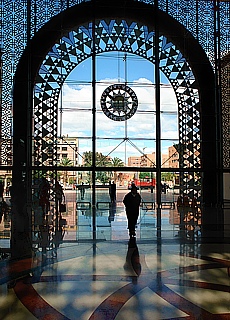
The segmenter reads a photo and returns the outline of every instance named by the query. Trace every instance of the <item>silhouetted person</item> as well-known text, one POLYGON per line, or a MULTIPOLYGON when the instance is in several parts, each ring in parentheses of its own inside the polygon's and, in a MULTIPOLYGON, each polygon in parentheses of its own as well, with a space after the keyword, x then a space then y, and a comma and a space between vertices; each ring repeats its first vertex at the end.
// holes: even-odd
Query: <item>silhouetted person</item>
POLYGON ((183 198, 180 194, 177 199, 177 207, 182 207, 183 205, 183 198))
POLYGON ((85 193, 85 189, 83 181, 82 184, 80 187, 81 200, 84 200, 85 193))
POLYGON ((111 189, 111 181, 109 181, 109 190, 110 202, 112 202, 112 198, 111 189))
POLYGON ((9 196, 11 196, 12 190, 12 185, 10 185, 9 188, 9 196))
POLYGON ((135 237, 136 233, 135 230, 139 214, 139 209, 141 201, 141 197, 139 193, 137 191, 137 187, 134 185, 131 186, 131 191, 124 196, 123 202, 125 206, 126 210, 126 217, 127 215, 129 233, 130 237, 135 237))
POLYGON ((42 249, 42 254, 46 254, 47 250, 48 246, 49 248, 50 237, 49 226, 46 224, 44 224, 39 226, 40 232, 40 245, 42 249))
POLYGON ((4 221, 7 221, 9 212, 10 212, 9 206, 7 205, 6 201, 2 200, 0 203, 0 223, 2 222, 2 218, 4 217, 4 221))
POLYGON ((50 208, 50 200, 49 202, 50 194, 50 185, 47 179, 43 177, 39 186, 39 205, 41 206, 43 214, 43 219, 48 212, 50 208))
POLYGON ((61 185, 57 180, 55 183, 54 190, 54 192, 56 196, 56 200, 59 205, 62 201, 64 197, 64 194, 63 189, 61 185))
POLYGON ((5 192, 6 196, 8 196, 10 195, 10 192, 9 183, 6 188, 6 194, 5 192))
POLYGON ((113 204, 116 200, 116 185, 114 181, 113 182, 110 186, 110 195, 111 201, 113 204))

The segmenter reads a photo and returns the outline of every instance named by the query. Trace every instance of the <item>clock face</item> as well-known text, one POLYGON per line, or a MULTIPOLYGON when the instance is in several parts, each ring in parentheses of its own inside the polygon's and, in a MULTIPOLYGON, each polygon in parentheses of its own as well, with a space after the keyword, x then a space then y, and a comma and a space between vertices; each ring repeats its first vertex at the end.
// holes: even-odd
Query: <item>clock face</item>
POLYGON ((101 99, 101 107, 105 115, 109 118, 115 121, 124 121, 132 117, 135 113, 137 109, 138 105, 138 101, 137 97, 135 93, 131 88, 124 84, 115 84, 106 88, 102 94, 101 99))

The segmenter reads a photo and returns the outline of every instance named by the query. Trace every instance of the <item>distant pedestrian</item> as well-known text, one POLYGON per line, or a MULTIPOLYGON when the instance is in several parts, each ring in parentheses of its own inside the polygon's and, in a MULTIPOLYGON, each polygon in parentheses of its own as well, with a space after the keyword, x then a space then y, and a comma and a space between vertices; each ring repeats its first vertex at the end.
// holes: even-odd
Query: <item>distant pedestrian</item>
POLYGON ((45 178, 43 177, 39 186, 39 205, 41 206, 43 214, 43 220, 45 217, 46 214, 47 216, 49 209, 50 211, 50 200, 49 202, 50 194, 50 186, 49 181, 45 178))
POLYGON ((9 196, 11 196, 12 190, 12 185, 9 185, 9 196))
POLYGON ((110 186, 110 193, 111 203, 117 202, 116 201, 116 185, 114 181, 113 181, 111 185, 110 186))
POLYGON ((83 181, 80 187, 81 200, 84 200, 85 193, 85 189, 83 181))
POLYGON ((177 199, 177 207, 182 207, 183 205, 183 198, 180 194, 177 199))
POLYGON ((139 193, 137 191, 137 187, 134 185, 131 186, 131 191, 124 196, 123 202, 125 206, 126 210, 126 214, 128 222, 128 226, 130 238, 136 236, 136 230, 135 232, 137 222, 139 215, 139 209, 141 201, 141 197, 139 193))
POLYGON ((9 221, 9 215, 10 209, 6 202, 7 201, 2 200, 0 203, 0 224, 2 221, 2 217, 4 217, 4 221, 7 222, 9 221))
POLYGON ((10 195, 10 191, 9 184, 7 184, 6 189, 6 193, 5 191, 6 196, 9 196, 10 195))
POLYGON ((64 197, 64 194, 63 189, 60 183, 59 183, 56 179, 54 188, 53 190, 55 194, 57 203, 60 204, 62 201, 64 197))

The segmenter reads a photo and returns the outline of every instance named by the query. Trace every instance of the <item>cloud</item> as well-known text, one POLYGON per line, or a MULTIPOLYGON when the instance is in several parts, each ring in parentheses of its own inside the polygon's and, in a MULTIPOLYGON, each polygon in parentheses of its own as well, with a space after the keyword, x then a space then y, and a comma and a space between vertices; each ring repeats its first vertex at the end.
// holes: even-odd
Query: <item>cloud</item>
MULTIPOLYGON (((147 139, 155 139, 155 87, 151 81, 145 78, 140 78, 132 82, 130 86, 134 91, 138 98, 138 109, 135 115, 127 121, 113 121, 106 116, 101 109, 100 104, 101 95, 106 88, 113 83, 117 83, 117 79, 103 79, 97 84, 96 91, 96 135, 100 140, 100 152, 107 154, 116 147, 118 141, 114 138, 127 138, 134 139, 139 148, 141 149, 147 146, 149 153, 153 152, 155 147, 155 142, 147 139), (144 141, 137 141, 141 139, 144 141)), ((62 125, 59 118, 59 123, 62 127, 62 134, 81 138, 85 139, 80 139, 82 152, 89 150, 91 143, 93 117, 92 114, 92 88, 91 84, 83 84, 79 85, 65 83, 63 87, 62 99, 62 103, 59 102, 59 108, 63 108, 62 117, 62 125), (89 137, 89 143, 86 138, 89 137)), ((178 140, 178 119, 177 110, 178 108, 176 98, 173 89, 170 85, 161 85, 161 125, 162 139, 173 139, 178 140)), ((138 150, 131 146, 126 145, 126 151, 123 145, 120 149, 120 154, 125 153, 129 155, 136 155, 138 150)), ((167 144, 172 145, 172 140, 167 144)))

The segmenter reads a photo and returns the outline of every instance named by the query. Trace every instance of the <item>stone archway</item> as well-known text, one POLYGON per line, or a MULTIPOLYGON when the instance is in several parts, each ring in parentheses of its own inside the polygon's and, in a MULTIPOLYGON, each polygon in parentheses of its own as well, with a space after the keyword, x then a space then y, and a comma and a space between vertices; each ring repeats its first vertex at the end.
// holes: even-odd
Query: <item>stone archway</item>
MULTIPOLYGON (((66 63, 68 73, 77 65, 71 62, 70 55, 77 57, 80 62, 87 57, 81 55, 85 52, 79 48, 73 55, 69 50, 74 50, 72 35, 76 27, 84 33, 86 41, 79 44, 87 47, 89 52, 91 35, 90 22, 97 23, 97 27, 106 30, 108 35, 111 28, 116 27, 117 33, 115 37, 119 37, 122 30, 127 23, 126 34, 134 32, 136 38, 133 43, 138 40, 142 41, 144 48, 143 50, 139 44, 135 53, 153 61, 155 56, 151 52, 151 42, 154 35, 153 31, 155 26, 155 10, 153 6, 130 0, 125 3, 121 1, 96 1, 96 3, 86 2, 69 9, 52 19, 37 33, 23 54, 17 69, 15 77, 14 98, 14 162, 15 168, 13 174, 14 186, 19 189, 28 188, 31 182, 22 178, 32 166, 31 151, 33 87, 36 83, 36 93, 35 104, 38 108, 38 120, 43 108, 47 108, 47 101, 52 104, 56 104, 62 80, 54 89, 50 83, 59 83, 52 74, 52 68, 58 60, 58 39, 64 39, 66 52, 68 52, 66 63), (43 61, 52 66, 49 70, 43 61)), ((205 203, 216 203, 217 199, 216 160, 216 131, 209 128, 215 128, 214 78, 211 66, 204 52, 198 43, 184 27, 163 12, 158 11, 158 17, 161 46, 161 58, 166 60, 164 72, 171 81, 176 93, 176 87, 184 82, 184 94, 177 92, 177 98, 181 106, 181 117, 183 117, 185 97, 187 95, 186 109, 188 105, 193 112, 197 111, 200 115, 199 124, 201 131, 196 131, 198 136, 190 137, 196 141, 201 138, 202 157, 201 164, 203 172, 203 196, 205 203), (174 71, 178 76, 173 79, 174 71), (172 65, 166 64, 170 60, 172 65)), ((43 139, 44 127, 37 122, 37 130, 43 139)), ((120 49, 124 50, 133 50, 131 42, 127 46, 123 43, 120 49)), ((109 50, 119 49, 111 44, 110 49, 106 43, 104 49, 109 50)), ((56 124, 52 123, 50 129, 55 136, 56 124)), ((98 52, 104 50, 98 46, 98 52)), ((187 127, 188 122, 181 122, 187 127)), ((41 157, 40 166, 44 165, 41 157)), ((195 148, 193 143, 190 148, 195 148)), ((57 115, 53 114, 54 120, 57 115)))
MULTIPOLYGON (((63 30, 63 35, 59 41, 53 45, 52 49, 49 51, 41 65, 35 84, 34 127, 35 146, 38 151, 36 158, 36 166, 47 165, 47 159, 49 159, 49 164, 55 165, 57 161, 55 151, 52 159, 48 156, 49 150, 49 141, 53 141, 57 140, 57 121, 58 102, 61 88, 65 80, 72 71, 77 66, 93 54, 93 39, 95 37, 95 55, 99 54, 103 52, 118 51, 132 53, 140 56, 154 64, 156 59, 154 47, 155 39, 155 32, 147 26, 132 20, 113 19, 111 20, 95 20, 94 27, 95 36, 93 37, 92 32, 92 21, 76 27, 70 31, 63 30)), ((180 160, 180 166, 188 169, 193 168, 197 169, 201 167, 201 149, 200 114, 199 91, 197 81, 189 64, 181 52, 174 43, 160 32, 159 37, 159 43, 160 69, 168 79, 172 86, 177 97, 179 118, 179 144, 187 149, 187 153, 181 153, 180 160)), ((184 179, 188 185, 194 185, 194 180, 193 173, 189 175, 183 175, 184 179)), ((192 199, 192 187, 188 193, 192 199)), ((201 181, 197 181, 198 185, 201 185, 201 181)))

